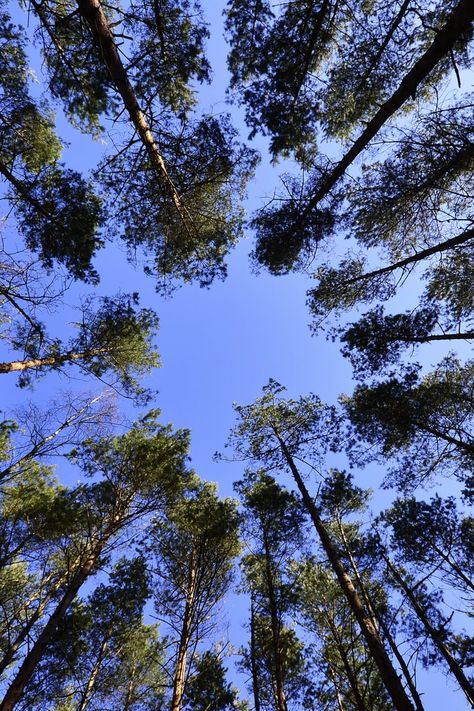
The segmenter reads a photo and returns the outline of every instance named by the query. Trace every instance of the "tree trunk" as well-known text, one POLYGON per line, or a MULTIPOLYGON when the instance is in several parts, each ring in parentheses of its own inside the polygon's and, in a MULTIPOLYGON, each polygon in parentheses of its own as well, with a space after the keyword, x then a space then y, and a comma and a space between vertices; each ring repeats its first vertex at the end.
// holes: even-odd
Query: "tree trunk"
POLYGON ((58 579, 39 604, 26 623, 5 651, 2 659, 0 662, 0 677, 14 660, 17 652, 31 631, 36 622, 39 620, 48 604, 64 582, 67 575, 63 574, 58 579))
POLYGON ((250 612, 250 658, 252 682, 252 687, 254 703, 254 711, 260 711, 260 687, 256 662, 255 626, 255 607, 253 594, 251 591, 250 612))
POLYGON ((139 105, 135 92, 130 82, 115 43, 114 37, 102 8, 100 0, 76 0, 79 11, 90 27, 94 38, 99 48, 103 60, 136 130, 146 150, 152 165, 155 170, 164 192, 170 197, 185 225, 189 215, 169 175, 163 158, 160 152, 147 120, 139 105))
POLYGON ((285 443, 274 427, 274 432, 286 461, 290 469, 326 554, 339 582, 341 588, 358 623, 385 686, 394 706, 397 711, 413 711, 413 706, 389 657, 370 615, 366 611, 349 575, 343 565, 321 519, 317 508, 307 489, 290 453, 285 443))
POLYGON ((275 695, 276 711, 287 711, 287 707, 286 698, 284 690, 280 638, 280 621, 278 618, 278 612, 275 594, 274 583, 274 579, 271 562, 268 537, 267 531, 263 530, 263 539, 265 554, 265 564, 268 592, 270 615, 272 635, 273 656, 275 677, 275 695))
POLYGON ((110 638, 112 634, 112 627, 109 627, 102 641, 97 657, 90 675, 80 701, 77 711, 84 711, 89 703, 101 666, 105 656, 110 638))
POLYGON ((173 683, 173 691, 171 703, 171 711, 181 711, 182 702, 185 689, 187 658, 188 649, 191 636, 191 629, 193 618, 196 588, 196 580, 198 572, 195 557, 195 552, 193 551, 190 562, 186 600, 183 621, 179 643, 177 659, 173 683))
POLYGON ((54 356, 17 361, 5 362, 0 362, 0 374, 15 372, 21 372, 30 369, 39 368, 49 366, 58 366, 68 362, 72 362, 97 355, 107 353, 109 349, 93 349, 93 350, 82 352, 71 352, 54 356))
POLYGON ((406 681, 417 711, 425 711, 409 669, 388 626, 384 620, 383 616, 379 616, 376 612, 372 601, 359 573, 357 566, 349 546, 341 521, 338 519, 338 525, 351 566, 357 583, 373 620, 382 631, 398 663, 406 681))
POLYGON ((93 551, 86 560, 79 568, 74 575, 60 602, 50 617, 47 623, 26 656, 15 677, 8 688, 0 705, 0 711, 11 711, 22 696, 25 687, 32 676, 48 645, 52 639, 60 623, 63 619, 81 587, 94 570, 97 561, 110 536, 105 536, 98 542, 93 551))
POLYGON ((387 121, 410 97, 414 97, 419 84, 424 81, 438 63, 450 52, 457 41, 464 34, 470 31, 470 27, 474 17, 474 3, 470 0, 461 0, 445 24, 436 34, 432 43, 402 80, 399 86, 389 99, 382 105, 375 115, 368 123, 362 133, 324 181, 321 186, 307 204, 304 212, 309 213, 326 196, 344 174, 347 169, 367 146, 387 121))
POLYGON ((452 674, 453 674, 464 693, 472 708, 474 708, 474 688, 465 675, 462 669, 454 658, 443 640, 441 635, 438 630, 433 627, 426 613, 413 591, 406 583, 401 575, 391 562, 385 552, 381 551, 381 554, 392 576, 411 604, 417 616, 423 625, 430 638, 446 662, 452 674))
POLYGON ((422 260, 435 254, 450 250, 462 245, 474 238, 474 229, 470 229, 450 239, 444 241, 404 259, 398 261, 392 264, 360 275, 340 282, 339 286, 351 285, 360 281, 366 280, 391 272, 422 260))

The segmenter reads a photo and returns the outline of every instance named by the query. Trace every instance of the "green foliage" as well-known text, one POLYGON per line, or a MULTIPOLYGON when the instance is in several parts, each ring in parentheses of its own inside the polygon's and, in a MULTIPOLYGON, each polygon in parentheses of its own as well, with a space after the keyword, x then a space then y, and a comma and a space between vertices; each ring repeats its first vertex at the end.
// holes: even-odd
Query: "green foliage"
POLYGON ((214 652, 206 651, 200 656, 196 662, 194 671, 187 684, 183 707, 187 711, 227 711, 238 708, 238 692, 230 683, 226 682, 226 670, 221 657, 214 652))
POLYGON ((180 279, 186 282, 196 280, 202 286, 209 286, 215 277, 223 278, 226 273, 224 258, 242 233, 243 215, 237 201, 256 165, 256 154, 236 142, 236 134, 227 117, 216 118, 208 116, 199 120, 176 124, 170 120, 166 130, 166 141, 163 145, 163 152, 173 182, 184 203, 184 213, 180 214, 165 195, 155 169, 141 148, 129 150, 113 159, 102 177, 115 207, 115 222, 132 255, 137 251, 143 250, 148 260, 145 271, 156 278, 158 291, 169 293, 180 279))
MULTIPOLYGON (((452 470, 463 479, 471 467, 474 451, 470 432, 472 416, 472 395, 469 384, 472 379, 472 362, 462 366, 456 358, 446 358, 429 376, 421 377, 417 368, 408 369, 401 377, 392 376, 372 386, 358 385, 352 397, 343 399, 344 406, 357 438, 367 441, 375 447, 379 455, 398 458, 398 463, 387 481, 394 481, 398 486, 410 488, 432 475, 434 471, 442 467, 445 472, 452 470)), ((357 460, 357 447, 353 452, 357 460)))
POLYGON ((98 274, 91 266, 91 260, 98 248, 103 246, 103 241, 98 236, 97 231, 104 218, 101 201, 93 191, 91 186, 76 171, 66 170, 57 165, 52 165, 37 175, 34 180, 24 186, 24 190, 28 192, 28 198, 15 204, 20 230, 25 237, 28 247, 39 254, 46 267, 51 269, 55 261, 62 262, 75 279, 98 283, 98 274))

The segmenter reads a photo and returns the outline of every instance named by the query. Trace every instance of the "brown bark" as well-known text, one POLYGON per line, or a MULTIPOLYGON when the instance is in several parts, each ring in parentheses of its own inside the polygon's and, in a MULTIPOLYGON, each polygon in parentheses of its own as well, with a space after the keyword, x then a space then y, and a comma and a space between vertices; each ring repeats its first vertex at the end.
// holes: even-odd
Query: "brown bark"
POLYGON ((382 616, 377 614, 369 594, 362 580, 356 563, 352 554, 341 522, 338 519, 338 525, 351 566, 356 580, 362 595, 373 620, 382 631, 399 665, 405 679, 417 711, 425 711, 409 669, 388 626, 382 616))
POLYGON ((191 637, 191 631, 193 619, 196 587, 196 580, 198 572, 195 557, 195 552, 193 551, 190 562, 186 595, 186 600, 182 626, 178 649, 178 653, 173 682, 173 691, 171 703, 171 711, 181 711, 183 697, 185 689, 187 658, 188 650, 191 637))
POLYGON ((450 250, 462 245, 474 238, 474 229, 470 229, 456 236, 431 247, 416 253, 411 256, 384 267, 368 272, 362 274, 356 277, 342 281, 338 286, 351 285, 360 281, 367 280, 396 270, 415 263, 435 254, 450 250))
POLYGON ((17 361, 5 362, 0 362, 0 374, 15 372, 21 372, 30 369, 39 368, 49 366, 58 366, 65 363, 84 359, 85 358, 107 353, 109 349, 93 349, 93 350, 82 352, 70 352, 63 354, 40 358, 17 361))
POLYGON ((461 0, 445 24, 436 34, 432 43, 402 80, 399 86, 388 100, 382 105, 350 148, 327 177, 311 199, 305 209, 305 213, 311 212, 330 191, 344 174, 347 169, 367 146, 393 114, 411 97, 415 96, 418 85, 425 80, 441 59, 451 52, 454 45, 462 35, 470 30, 470 26, 474 18, 474 3, 470 0, 461 0))
POLYGON ((104 659, 112 632, 112 628, 110 627, 104 637, 101 644, 97 657, 90 675, 80 701, 77 711, 84 711, 89 703, 102 663, 104 659))
POLYGON ((62 598, 20 666, 15 677, 8 688, 0 705, 0 711, 11 711, 20 699, 27 684, 32 676, 48 645, 52 639, 58 627, 85 581, 93 572, 98 559, 111 534, 99 540, 89 555, 75 573, 62 598))
POLYGON ((145 115, 140 107, 133 87, 130 82, 116 45, 113 34, 99 0, 77 0, 79 11, 90 27, 94 38, 99 48, 104 62, 134 126, 147 152, 149 158, 164 191, 172 201, 181 218, 186 225, 189 220, 189 214, 173 182, 168 173, 164 159, 160 152, 145 115))
POLYGON ((411 604, 414 611, 421 622, 432 641, 446 662, 450 670, 464 693, 472 708, 474 708, 474 688, 465 675, 462 669, 452 655, 444 642, 441 634, 431 623, 425 611, 411 588, 407 584, 400 573, 391 562, 386 554, 382 551, 382 556, 394 580, 403 592, 411 604))
POLYGON ((274 577, 271 562, 268 537, 267 533, 264 528, 263 533, 263 539, 265 554, 265 566, 268 592, 270 616, 272 635, 273 658, 274 664, 275 681, 274 688, 276 711, 287 711, 287 706, 283 680, 283 671, 281 655, 280 634, 281 628, 276 601, 274 583, 274 577))
POLYGON ((338 555, 314 502, 309 493, 286 445, 275 427, 274 432, 286 461, 294 478, 305 505, 309 513, 328 559, 351 609, 358 623, 380 675, 394 706, 397 711, 413 711, 413 706, 388 655, 383 643, 370 615, 365 609, 361 599, 351 579, 338 555))

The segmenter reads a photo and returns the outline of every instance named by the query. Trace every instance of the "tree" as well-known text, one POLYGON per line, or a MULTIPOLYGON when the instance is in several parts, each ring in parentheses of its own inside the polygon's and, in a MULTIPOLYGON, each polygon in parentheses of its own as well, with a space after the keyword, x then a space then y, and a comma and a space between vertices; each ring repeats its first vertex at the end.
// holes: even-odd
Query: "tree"
POLYGON ((241 560, 245 582, 243 587, 251 593, 250 648, 244 651, 242 664, 251 674, 253 695, 257 700, 256 705, 278 711, 285 711, 294 703, 310 695, 311 687, 307 674, 307 665, 303 652, 303 645, 290 625, 291 612, 294 606, 294 576, 290 573, 292 558, 304 544, 305 512, 297 498, 290 492, 280 487, 270 475, 262 471, 254 473, 247 472, 244 479, 234 485, 244 504, 244 518, 243 529, 252 551, 241 560))
MULTIPOLYGON (((82 586, 104 563, 134 522, 141 520, 144 524, 151 515, 173 499, 187 486, 189 476, 184 464, 187 448, 187 435, 183 432, 172 433, 171 428, 158 425, 155 412, 143 418, 125 435, 85 442, 76 452, 76 458, 87 476, 101 476, 96 483, 81 485, 70 493, 71 511, 66 517, 67 535, 58 539, 59 562, 53 559, 54 568, 59 569, 50 586, 53 596, 49 593, 50 610, 47 621, 38 630, 34 640, 29 646, 9 683, 0 707, 6 711, 13 708, 23 693, 82 586)), ((40 558, 40 571, 45 567, 40 558)), ((41 608, 41 616, 46 612, 41 608)))
POLYGON ((157 613, 172 628, 175 651, 172 662, 172 690, 170 705, 171 711, 178 711, 182 708, 188 678, 198 644, 209 635, 215 624, 216 607, 227 592, 233 576, 233 561, 239 550, 238 519, 235 504, 231 499, 218 499, 215 485, 194 480, 194 489, 189 496, 182 498, 169 508, 164 516, 157 518, 146 546, 147 552, 153 556, 154 602, 157 613))
POLYGON ((140 702, 152 701, 157 704, 162 699, 165 682, 160 664, 163 657, 163 643, 158 640, 156 626, 146 626, 143 621, 143 608, 150 595, 149 581, 144 560, 139 558, 119 560, 110 573, 108 584, 99 584, 85 601, 76 603, 60 625, 56 636, 40 663, 22 702, 31 708, 40 708, 57 698, 69 698, 78 710, 103 708, 112 703, 132 706, 138 691, 141 696, 140 702), (136 639, 137 635, 142 645, 138 661, 136 639), (136 663, 145 661, 144 666, 136 663), (146 663, 147 655, 151 660, 146 663))
POLYGON ((226 682, 226 671, 221 656, 214 652, 206 651, 196 661, 194 674, 189 678, 184 698, 183 708, 187 711, 227 711, 239 708, 237 690, 226 682))
POLYGON ((445 473, 450 470, 469 485, 468 473, 473 454, 471 429, 472 409, 470 382, 471 362, 463 366, 455 357, 447 357, 433 373, 422 378, 417 367, 409 368, 399 377, 393 376, 373 385, 359 385, 352 396, 342 398, 355 438, 351 442, 354 460, 363 461, 365 456, 356 445, 358 440, 370 442, 384 458, 394 456, 398 462, 387 479, 406 490, 427 479, 437 469, 442 468, 445 473))
POLYGON ((263 394, 253 405, 236 407, 240 420, 231 439, 238 454, 243 457, 259 461, 267 467, 271 466, 289 470, 296 484, 325 554, 360 628, 394 707, 398 709, 414 709, 385 648, 382 638, 338 553, 337 548, 322 517, 321 511, 310 494, 295 461, 296 457, 305 461, 320 438, 324 427, 325 413, 321 403, 313 397, 302 398, 298 401, 286 400, 280 397, 283 389, 278 383, 270 381, 263 394))
POLYGON ((79 334, 64 345, 58 339, 50 341, 42 331, 36 332, 20 327, 12 339, 14 348, 22 348, 26 357, 22 360, 0 363, 0 373, 20 372, 20 385, 28 385, 31 381, 31 371, 38 373, 48 370, 61 369, 70 364, 76 363, 86 372, 102 379, 111 375, 113 384, 129 396, 147 398, 147 391, 140 386, 139 378, 159 363, 158 356, 152 344, 152 339, 158 327, 158 318, 151 309, 136 310, 139 296, 121 294, 114 298, 107 297, 101 298, 98 310, 92 310, 93 299, 88 299, 82 306, 81 319, 76 325, 79 334))
POLYGON ((93 185, 85 180, 78 172, 68 169, 60 163, 62 144, 54 132, 52 112, 45 101, 39 103, 32 99, 28 90, 28 65, 25 50, 26 40, 24 32, 13 24, 3 2, 0 11, 0 34, 2 46, 0 117, 2 129, 2 141, 0 149, 0 173, 9 186, 9 198, 16 214, 18 225, 29 249, 38 252, 43 263, 50 269, 55 262, 63 263, 74 278, 94 282, 99 278, 91 264, 94 254, 103 244, 99 231, 104 215, 100 198, 96 195, 93 185))
POLYGON ((215 276, 225 274, 224 257, 240 233, 243 219, 237 201, 257 160, 253 152, 238 145, 228 120, 213 117, 195 118, 191 113, 195 100, 192 82, 209 79, 209 67, 202 49, 207 30, 202 20, 199 3, 186 0, 168 0, 162 3, 133 3, 126 9, 119 6, 104 6, 97 0, 82 0, 76 4, 51 2, 33 3, 32 8, 38 19, 45 63, 50 76, 50 91, 63 102, 66 110, 86 132, 101 133, 100 121, 127 118, 123 145, 103 160, 96 174, 106 191, 113 225, 133 252, 142 247, 150 261, 146 270, 157 275, 159 288, 169 292, 177 279, 195 280, 207 286, 215 276), (119 46, 123 37, 127 37, 127 53, 124 57, 119 46))

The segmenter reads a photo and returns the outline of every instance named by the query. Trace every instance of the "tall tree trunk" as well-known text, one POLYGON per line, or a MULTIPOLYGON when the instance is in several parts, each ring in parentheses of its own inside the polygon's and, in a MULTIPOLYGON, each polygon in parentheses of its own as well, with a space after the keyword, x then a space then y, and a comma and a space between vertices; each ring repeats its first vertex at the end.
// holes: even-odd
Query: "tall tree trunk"
POLYGON ((344 174, 347 169, 367 146, 392 115, 411 97, 415 96, 418 87, 428 76, 435 67, 451 50, 460 37, 471 29, 471 24, 474 19, 474 3, 470 0, 461 0, 445 24, 436 34, 432 43, 402 80, 399 86, 389 99, 383 104, 351 147, 323 182, 321 186, 309 201, 305 209, 305 213, 310 212, 330 191, 344 174))
POLYGON ((190 562, 184 614, 178 649, 178 653, 173 682, 173 691, 171 703, 171 711, 181 711, 183 697, 185 689, 187 658, 188 650, 191 637, 191 630, 194 611, 196 587, 196 582, 198 571, 196 560, 195 552, 193 551, 190 562))
POLYGON ((414 611, 419 619, 422 623, 428 635, 446 662, 452 674, 453 674, 464 693, 472 708, 474 708, 474 688, 465 675, 462 669, 454 658, 444 642, 440 633, 431 623, 425 611, 416 596, 413 590, 407 584, 400 573, 391 562, 385 552, 381 549, 381 554, 394 580, 411 604, 414 611))
POLYGON ((86 708, 91 698, 101 666, 107 650, 108 644, 112 634, 112 627, 109 627, 102 641, 97 657, 90 675, 80 701, 77 711, 85 711, 86 708))
POLYGON ((90 27, 94 38, 99 48, 104 62, 134 126, 147 152, 149 158, 164 191, 172 201, 185 225, 189 222, 189 214, 173 182, 168 173, 164 159, 160 152, 145 115, 139 105, 134 89, 131 84, 115 43, 114 37, 105 14, 102 8, 100 0, 76 0, 79 11, 90 27))
POLYGON ((54 596, 66 579, 66 575, 62 574, 56 581, 52 587, 38 605, 33 613, 28 618, 26 622, 14 640, 10 642, 0 662, 0 676, 14 660, 17 652, 30 633, 36 623, 41 617, 45 609, 54 596))
POLYGON ((357 621, 385 686, 394 706, 397 711, 413 711, 413 706, 388 655, 383 643, 370 615, 364 608, 362 601, 333 544, 324 524, 321 519, 317 508, 306 487, 290 453, 284 441, 274 427, 274 433, 286 461, 293 476, 329 561, 336 575, 342 590, 357 621))
POLYGON ((409 669, 390 630, 389 626, 385 621, 382 615, 378 615, 372 602, 372 600, 363 582, 356 563, 349 546, 341 521, 338 519, 337 523, 352 570, 359 588, 374 622, 382 631, 399 665, 405 679, 417 711, 425 711, 409 669))
POLYGON ((260 687, 256 659, 255 621, 255 605, 253 593, 251 591, 250 610, 250 659, 252 682, 252 687, 254 703, 254 711, 260 711, 260 687))
POLYGON ((287 711, 287 706, 283 680, 283 670, 281 654, 281 625, 279 620, 275 592, 274 579, 267 530, 263 529, 263 539, 265 554, 265 565, 269 602, 270 616, 272 635, 273 658, 275 677, 275 695, 276 711, 287 711))
POLYGON ((104 536, 96 545, 94 549, 75 573, 62 598, 33 645, 27 654, 15 677, 8 688, 0 705, 0 711, 11 711, 21 697, 26 686, 32 676, 48 645, 52 639, 60 623, 63 619, 81 587, 94 570, 98 559, 110 536, 104 536))

